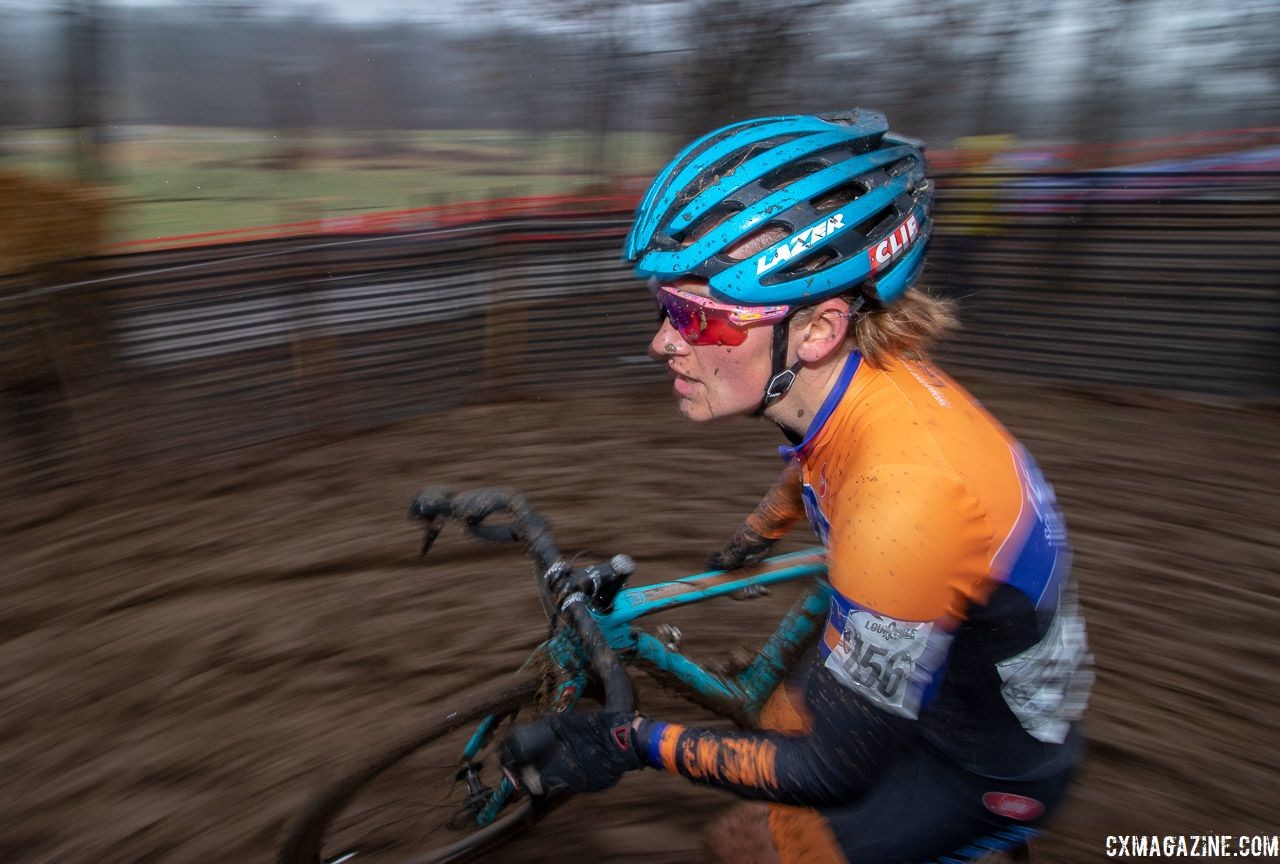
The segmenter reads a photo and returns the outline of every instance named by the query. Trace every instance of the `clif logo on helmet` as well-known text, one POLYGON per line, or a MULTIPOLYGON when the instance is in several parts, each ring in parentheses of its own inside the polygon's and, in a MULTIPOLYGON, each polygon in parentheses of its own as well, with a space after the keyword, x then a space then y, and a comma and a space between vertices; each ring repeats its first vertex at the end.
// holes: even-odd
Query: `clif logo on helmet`
POLYGON ((871 273, 886 266, 899 257, 907 250, 919 235, 919 225, 913 212, 885 239, 867 251, 871 273))

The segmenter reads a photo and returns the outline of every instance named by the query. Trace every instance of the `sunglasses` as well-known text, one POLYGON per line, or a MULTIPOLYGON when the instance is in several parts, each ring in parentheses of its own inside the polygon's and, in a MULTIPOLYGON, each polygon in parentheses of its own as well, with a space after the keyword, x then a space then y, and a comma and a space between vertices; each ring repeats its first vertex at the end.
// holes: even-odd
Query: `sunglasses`
POLYGON ((737 346, 745 341, 748 327, 780 321, 790 313, 791 307, 783 305, 761 306, 741 306, 721 303, 669 286, 651 284, 650 288, 659 306, 661 316, 669 320, 685 342, 691 345, 720 345, 737 346))

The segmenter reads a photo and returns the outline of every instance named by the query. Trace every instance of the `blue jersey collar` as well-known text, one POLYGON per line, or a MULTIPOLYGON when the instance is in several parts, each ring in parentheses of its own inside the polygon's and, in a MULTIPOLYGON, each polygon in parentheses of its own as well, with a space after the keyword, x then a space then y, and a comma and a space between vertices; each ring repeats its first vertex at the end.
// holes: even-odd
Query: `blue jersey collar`
POLYGON ((810 424, 802 441, 796 446, 783 445, 779 446, 779 454, 788 462, 797 458, 801 458, 819 434, 841 400, 858 369, 862 358, 860 351, 854 350, 847 357, 836 384, 828 394, 810 424))

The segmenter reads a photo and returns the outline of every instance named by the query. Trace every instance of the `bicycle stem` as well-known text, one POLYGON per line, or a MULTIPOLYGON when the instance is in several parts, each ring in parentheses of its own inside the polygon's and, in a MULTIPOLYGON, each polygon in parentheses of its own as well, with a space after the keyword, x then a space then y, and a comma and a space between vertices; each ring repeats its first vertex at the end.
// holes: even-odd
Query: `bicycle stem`
MULTIPOLYGON (((496 542, 521 542, 534 564, 539 589, 545 608, 554 609, 561 575, 568 573, 568 565, 563 562, 547 521, 534 510, 524 495, 513 489, 479 489, 454 495, 443 488, 429 487, 420 492, 410 507, 410 516, 427 524, 428 538, 423 548, 425 554, 438 534, 440 520, 452 518, 463 521, 467 531, 478 538, 496 542), (514 518, 507 524, 485 524, 496 513, 508 513, 514 518)), ((628 714, 634 712, 634 697, 629 678, 589 610, 590 596, 579 590, 572 590, 559 605, 559 612, 578 634, 590 665, 605 687, 607 710, 628 714)))

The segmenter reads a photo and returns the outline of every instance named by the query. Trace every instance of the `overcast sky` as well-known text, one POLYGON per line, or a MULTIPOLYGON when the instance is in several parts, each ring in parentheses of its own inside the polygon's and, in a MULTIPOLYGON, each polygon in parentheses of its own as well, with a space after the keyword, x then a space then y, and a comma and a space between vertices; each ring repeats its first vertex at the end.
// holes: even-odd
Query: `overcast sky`
MULTIPOLYGON (((347 22, 366 22, 384 20, 408 20, 465 23, 473 3, 433 2, 429 0, 238 0, 246 5, 255 5, 265 10, 278 10, 282 13, 315 10, 324 17, 347 22)), ((97 0, 102 6, 205 6, 237 2, 237 0, 217 0, 210 2, 203 0, 97 0)), ((68 0, 0 0, 0 10, 7 9, 53 11, 65 6, 68 0)))

